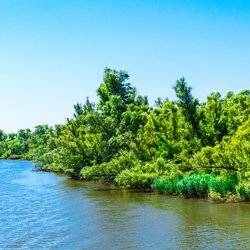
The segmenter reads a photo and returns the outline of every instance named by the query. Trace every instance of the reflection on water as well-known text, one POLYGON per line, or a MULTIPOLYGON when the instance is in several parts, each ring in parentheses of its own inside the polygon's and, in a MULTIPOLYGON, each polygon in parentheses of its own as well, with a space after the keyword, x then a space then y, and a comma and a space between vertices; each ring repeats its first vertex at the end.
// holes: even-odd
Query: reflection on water
POLYGON ((250 245, 250 204, 213 204, 203 200, 187 200, 177 197, 170 197, 148 193, 144 193, 114 188, 91 182, 82 182, 71 180, 49 173, 31 172, 33 166, 30 162, 18 161, 0 161, 0 249, 202 249, 247 249, 250 245))

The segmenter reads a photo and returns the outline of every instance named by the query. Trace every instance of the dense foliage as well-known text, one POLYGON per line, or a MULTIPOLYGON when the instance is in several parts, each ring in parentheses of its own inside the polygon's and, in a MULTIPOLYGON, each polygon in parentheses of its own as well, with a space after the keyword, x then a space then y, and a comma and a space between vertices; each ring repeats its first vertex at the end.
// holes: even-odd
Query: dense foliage
POLYGON ((177 101, 157 99, 153 108, 149 106, 147 97, 138 95, 129 82, 128 72, 112 70, 107 68, 104 72, 103 82, 96 92, 100 101, 96 104, 90 102, 88 98, 84 104, 77 103, 74 107, 74 113, 73 118, 67 120, 66 124, 53 127, 45 125, 38 125, 33 133, 28 129, 9 134, 0 131, 0 157, 12 159, 31 159, 45 170, 59 171, 72 177, 82 179, 111 181, 132 188, 152 188, 161 192, 172 194, 180 194, 186 197, 209 197, 213 199, 226 199, 225 197, 250 200, 250 90, 244 90, 236 95, 230 91, 224 98, 218 93, 213 93, 207 97, 206 102, 202 103, 192 95, 192 89, 187 84, 184 78, 179 79, 173 87, 176 93, 177 101))

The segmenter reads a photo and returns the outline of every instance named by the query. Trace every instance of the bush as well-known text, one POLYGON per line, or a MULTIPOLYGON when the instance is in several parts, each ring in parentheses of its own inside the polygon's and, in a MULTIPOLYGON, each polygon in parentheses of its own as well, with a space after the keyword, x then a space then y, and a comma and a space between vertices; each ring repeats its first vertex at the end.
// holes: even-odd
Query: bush
POLYGON ((221 177, 219 176, 215 178, 211 178, 210 183, 210 190, 214 192, 218 193, 223 196, 227 195, 230 191, 230 193, 236 193, 236 184, 237 182, 235 178, 231 177, 221 177))
MULTIPOLYGON (((235 188, 237 183, 235 179, 231 177, 225 177, 223 178, 219 176, 202 173, 193 174, 187 175, 181 179, 177 177, 170 177, 160 178, 155 181, 152 186, 153 189, 159 191, 163 193, 172 194, 180 194, 187 198, 205 198, 209 196, 211 198, 219 198, 228 197, 229 195, 236 194, 236 190, 235 188)), ((239 191, 243 196, 248 197, 247 189, 242 187, 239 191)), ((250 184, 249 186, 249 192, 250 190, 250 184)))
POLYGON ((220 202, 224 202, 225 200, 226 199, 222 198, 220 194, 216 192, 212 191, 210 191, 208 196, 211 201, 220 202))
POLYGON ((250 200, 250 182, 248 182, 244 181, 246 182, 241 182, 237 187, 236 189, 237 191, 238 196, 243 199, 246 200, 250 200))
POLYGON ((144 173, 141 171, 137 172, 132 170, 125 170, 115 178, 115 182, 120 185, 125 186, 131 188, 141 188, 145 189, 146 188, 150 188, 155 179, 159 176, 158 175, 157 173, 144 173))
POLYGON ((152 185, 152 189, 158 191, 162 193, 171 194, 176 194, 178 193, 177 188, 177 183, 178 183, 180 179, 176 178, 172 178, 171 177, 167 178, 160 178, 155 181, 152 185))
POLYGON ((186 176, 181 180, 177 183, 177 188, 178 192, 186 198, 192 198, 190 197, 199 198, 204 198, 208 196, 209 190, 209 183, 211 178, 212 177, 206 174, 192 174, 194 175, 190 175, 186 176))
POLYGON ((81 179, 95 180, 96 179, 102 179, 110 181, 113 181, 117 175, 118 175, 123 171, 126 169, 129 169, 135 166, 141 165, 140 164, 140 163, 135 157, 132 153, 127 152, 123 152, 118 158, 114 158, 109 162, 105 162, 101 164, 83 168, 80 173, 81 179))

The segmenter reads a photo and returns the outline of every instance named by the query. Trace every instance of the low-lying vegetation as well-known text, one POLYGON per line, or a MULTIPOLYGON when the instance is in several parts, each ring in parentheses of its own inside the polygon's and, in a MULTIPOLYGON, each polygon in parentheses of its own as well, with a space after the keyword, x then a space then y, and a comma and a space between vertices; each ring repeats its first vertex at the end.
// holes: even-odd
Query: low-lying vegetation
MULTIPOLYGON (((171 194, 175 195, 179 194, 187 198, 209 198, 218 200, 222 198, 227 197, 233 194, 237 196, 237 191, 236 189, 237 185, 236 178, 230 177, 223 177, 219 175, 199 173, 195 174, 190 174, 185 176, 181 179, 173 178, 160 178, 155 181, 152 186, 153 189, 163 193, 171 194)), ((240 197, 245 198, 245 197, 239 194, 240 197)))

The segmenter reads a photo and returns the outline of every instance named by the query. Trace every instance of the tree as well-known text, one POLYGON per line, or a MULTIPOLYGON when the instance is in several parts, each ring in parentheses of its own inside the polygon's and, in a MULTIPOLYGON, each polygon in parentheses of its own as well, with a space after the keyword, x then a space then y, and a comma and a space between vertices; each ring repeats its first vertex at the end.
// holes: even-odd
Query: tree
POLYGON ((185 116, 187 122, 189 122, 192 126, 194 132, 200 139, 199 120, 197 110, 199 103, 198 99, 197 99, 193 97, 191 92, 192 88, 188 86, 185 80, 185 78, 182 78, 178 80, 177 81, 174 87, 173 87, 176 93, 178 100, 177 104, 182 108, 184 116, 185 116))

